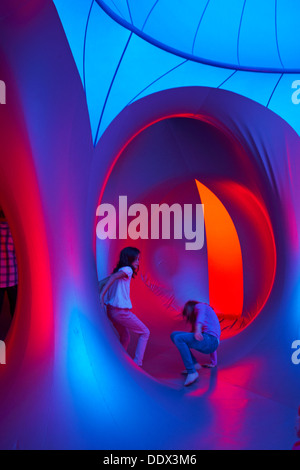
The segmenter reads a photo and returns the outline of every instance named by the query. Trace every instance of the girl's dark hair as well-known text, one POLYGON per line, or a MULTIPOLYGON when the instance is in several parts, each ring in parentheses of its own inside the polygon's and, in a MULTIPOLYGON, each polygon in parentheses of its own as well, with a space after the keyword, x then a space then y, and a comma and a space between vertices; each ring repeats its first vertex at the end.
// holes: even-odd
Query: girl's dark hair
POLYGON ((186 321, 187 322, 191 324, 193 329, 194 329, 197 317, 197 315, 195 311, 195 306, 198 304, 204 304, 209 306, 212 308, 208 303, 191 300, 185 303, 182 314, 186 321))
POLYGON ((120 268, 128 266, 133 270, 133 278, 137 274, 137 270, 132 266, 132 264, 137 257, 140 253, 140 252, 141 251, 136 248, 132 247, 125 247, 120 253, 119 261, 113 272, 113 273, 117 272, 120 268))
POLYGON ((185 303, 182 314, 184 318, 185 318, 187 322, 192 324, 192 326, 194 326, 196 321, 196 317, 195 308, 194 310, 195 305, 199 303, 200 302, 196 301, 191 300, 185 303))

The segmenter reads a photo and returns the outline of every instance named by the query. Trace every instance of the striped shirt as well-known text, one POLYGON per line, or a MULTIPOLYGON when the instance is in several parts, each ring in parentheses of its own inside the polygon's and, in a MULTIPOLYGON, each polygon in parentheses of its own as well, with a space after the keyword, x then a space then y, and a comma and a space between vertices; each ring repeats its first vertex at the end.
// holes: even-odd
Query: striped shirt
POLYGON ((13 286, 18 284, 18 277, 17 264, 14 245, 12 235, 7 222, 0 222, 0 288, 5 288, 13 286))

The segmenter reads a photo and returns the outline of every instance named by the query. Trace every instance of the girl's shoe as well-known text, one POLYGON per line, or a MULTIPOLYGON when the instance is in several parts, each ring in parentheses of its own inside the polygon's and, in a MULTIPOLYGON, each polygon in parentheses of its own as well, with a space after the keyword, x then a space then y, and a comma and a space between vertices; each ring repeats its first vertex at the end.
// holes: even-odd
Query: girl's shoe
POLYGON ((184 384, 184 386, 188 386, 195 382, 199 376, 199 375, 196 371, 195 373, 189 374, 188 373, 187 378, 184 384))
MULTIPOLYGON (((196 363, 194 364, 195 370, 200 370, 202 366, 198 363, 196 363)), ((181 374, 186 375, 188 374, 188 372, 186 369, 182 371, 181 374)))
POLYGON ((202 367, 207 368, 213 368, 217 366, 216 364, 208 363, 207 364, 203 364, 202 367))

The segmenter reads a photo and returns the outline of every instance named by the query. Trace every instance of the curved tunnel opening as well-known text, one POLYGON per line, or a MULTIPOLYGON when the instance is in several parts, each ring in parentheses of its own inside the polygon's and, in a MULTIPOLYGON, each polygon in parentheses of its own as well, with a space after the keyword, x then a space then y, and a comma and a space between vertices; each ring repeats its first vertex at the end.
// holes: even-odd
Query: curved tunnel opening
POLYGON ((46 354, 51 354, 53 347, 53 308, 49 256, 49 247, 46 242, 46 218, 45 207, 41 201, 41 194, 38 179, 38 168, 34 161, 34 156, 25 122, 24 111, 13 72, 5 54, 0 49, 2 78, 6 84, 10 83, 10 105, 1 108, 0 122, 3 136, 1 149, 2 155, 0 173, 0 202, 11 233, 15 252, 15 260, 12 262, 17 264, 17 299, 13 318, 11 322, 10 306, 5 292, 4 307, 0 320, 1 337, 5 339, 6 359, 10 367, 1 368, 1 376, 4 380, 2 390, 4 395, 11 384, 11 380, 15 380, 16 373, 26 375, 45 360, 46 354))
MULTIPOLYGON (((210 303, 218 314, 222 330, 221 339, 229 339, 245 329, 262 311, 270 295, 275 278, 277 258, 274 231, 269 213, 270 190, 266 175, 232 135, 203 120, 184 117, 173 117, 156 122, 134 137, 124 149, 114 166, 101 193, 101 204, 112 204, 116 209, 116 239, 96 240, 96 250, 98 275, 99 280, 111 273, 116 264, 120 250, 126 246, 136 246, 141 252, 141 262, 139 275, 131 284, 133 311, 148 327, 151 333, 145 356, 144 369, 156 378, 166 378, 166 371, 177 371, 180 358, 169 338, 173 330, 188 330, 180 315, 182 307, 187 300, 193 299, 210 303), (166 203, 169 207, 178 203, 182 209, 182 239, 176 239, 174 228, 175 216, 171 214, 169 239, 162 239, 161 226, 159 239, 151 239, 151 205, 166 203), (129 231, 125 239, 119 239, 119 211, 124 211, 124 206, 120 207, 120 196, 126 197, 127 210, 134 204, 143 204, 148 210, 148 239, 130 239, 130 224, 135 217, 127 215, 127 224, 129 231), (193 207, 200 203, 204 204, 204 243, 202 249, 187 249, 187 240, 184 236, 184 211, 187 204, 193 207)), ((136 342, 134 334, 127 352, 133 357, 136 342)), ((195 214, 192 218, 193 230, 197 233, 195 214)), ((196 235, 192 241, 196 246, 196 235)), ((200 362, 206 359, 199 357, 200 362)))

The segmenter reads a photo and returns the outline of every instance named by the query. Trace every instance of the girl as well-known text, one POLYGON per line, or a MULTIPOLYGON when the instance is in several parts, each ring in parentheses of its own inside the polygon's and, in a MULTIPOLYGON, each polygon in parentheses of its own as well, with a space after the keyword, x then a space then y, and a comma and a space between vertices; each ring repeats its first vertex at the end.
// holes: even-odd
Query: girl
POLYGON ((121 251, 119 261, 111 276, 108 279, 101 291, 100 298, 102 306, 106 303, 107 307, 107 313, 109 318, 112 322, 119 334, 121 343, 126 351, 130 341, 130 331, 138 334, 139 336, 135 354, 134 361, 138 366, 142 366, 144 354, 150 333, 149 329, 131 312, 132 306, 130 298, 130 286, 131 278, 136 276, 139 269, 140 252, 137 248, 127 247, 121 251), (107 292, 108 294, 106 302, 103 301, 107 292))
POLYGON ((195 382, 199 375, 196 370, 201 368, 196 359, 191 352, 190 348, 194 349, 205 354, 211 354, 212 361, 216 361, 216 353, 219 343, 221 331, 219 321, 213 309, 207 304, 195 301, 188 301, 185 305, 182 313, 187 322, 192 325, 192 332, 190 333, 176 331, 171 334, 171 339, 178 348, 186 368, 187 378, 184 385, 187 386, 195 382))

